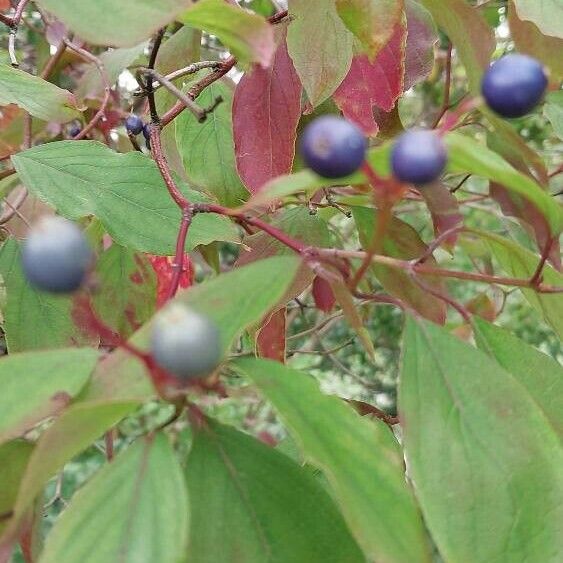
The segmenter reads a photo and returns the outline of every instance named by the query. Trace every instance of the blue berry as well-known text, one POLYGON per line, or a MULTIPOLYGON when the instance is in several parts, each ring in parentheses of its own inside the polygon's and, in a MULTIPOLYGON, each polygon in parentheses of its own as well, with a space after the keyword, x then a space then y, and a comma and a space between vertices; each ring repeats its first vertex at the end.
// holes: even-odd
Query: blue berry
POLYGON ((128 132, 134 135, 140 134, 143 130, 144 124, 142 120, 139 116, 135 115, 131 115, 126 118, 125 123, 126 128, 128 132))
POLYGON ((403 133, 394 144, 391 154, 391 166, 394 176, 399 180, 406 183, 423 184, 436 180, 444 170, 447 160, 447 152, 442 140, 436 133, 428 130, 415 130, 403 133))
POLYGON ((81 129, 80 125, 76 124, 74 124, 70 127, 69 131, 69 135, 71 138, 75 137, 80 134, 80 133, 82 129, 81 129))
POLYGON ((502 117, 514 118, 523 116, 531 111, 540 101, 547 86, 548 80, 541 64, 533 58, 523 54, 510 54, 501 58, 487 70, 482 81, 482 93, 489 107, 502 117))
POLYGON ((159 313, 154 322, 151 339, 151 349, 152 357, 158 365, 183 382, 193 379, 205 377, 214 371, 221 359, 220 333, 214 323, 206 316, 193 310, 182 304, 174 303, 159 313))
POLYGON ((361 130, 354 124, 340 117, 332 115, 326 115, 316 119, 305 128, 300 144, 300 150, 305 163, 315 172, 319 175, 328 178, 338 178, 346 176, 356 171, 361 165, 364 160, 367 147, 367 141, 361 130))
POLYGON ((67 293, 77 290, 84 281, 93 262, 93 252, 83 232, 72 222, 57 216, 49 216, 41 219, 39 223, 32 228, 27 239, 23 245, 21 258, 24 274, 29 283, 41 290, 56 293, 67 293))

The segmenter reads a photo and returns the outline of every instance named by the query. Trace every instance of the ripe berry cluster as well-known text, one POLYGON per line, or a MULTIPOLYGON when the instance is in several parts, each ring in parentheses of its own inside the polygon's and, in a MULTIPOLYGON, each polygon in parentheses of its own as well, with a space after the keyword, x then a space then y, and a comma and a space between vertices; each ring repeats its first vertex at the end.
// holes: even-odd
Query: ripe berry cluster
MULTIPOLYGON (((305 163, 315 172, 324 178, 339 178, 347 176, 358 170, 365 158, 368 143, 361 131, 352 123, 342 118, 332 115, 326 115, 316 119, 306 127, 301 139, 300 150, 305 163)), ((530 112, 541 99, 547 86, 547 77, 540 63, 527 55, 512 54, 503 57, 489 68, 482 81, 482 94, 489 107, 498 114, 504 117, 520 117, 530 112)), ((437 180, 443 172, 447 163, 447 150, 439 132, 421 129, 404 132, 395 142, 391 152, 391 169, 395 178, 402 182, 423 185, 437 180)))

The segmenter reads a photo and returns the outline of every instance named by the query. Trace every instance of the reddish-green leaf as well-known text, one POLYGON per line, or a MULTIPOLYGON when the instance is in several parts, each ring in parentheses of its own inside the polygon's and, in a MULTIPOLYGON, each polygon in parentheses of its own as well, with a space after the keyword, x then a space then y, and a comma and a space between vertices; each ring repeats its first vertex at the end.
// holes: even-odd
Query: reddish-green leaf
POLYGON ((363 48, 367 53, 370 60, 374 59, 390 40, 394 29, 399 23, 403 15, 403 0, 335 0, 338 13, 348 28, 360 42, 363 48))
POLYGON ((93 295, 93 305, 100 319, 120 335, 127 337, 149 319, 154 312, 156 303, 156 275, 147 257, 114 243, 111 247, 102 254, 98 261, 96 271, 99 281, 99 290, 93 295))
POLYGON ((556 37, 563 38, 563 6, 559 0, 514 0, 515 5, 520 19, 533 22, 541 31, 545 35, 556 37))
POLYGON ((477 8, 472 6, 464 0, 449 0, 445 2, 441 0, 421 0, 422 4, 428 9, 438 26, 447 34, 454 45, 465 67, 469 81, 470 88, 474 94, 479 94, 482 73, 488 66, 495 44, 492 30, 479 12, 477 8))
MULTIPOLYGON (((445 185, 437 182, 425 186, 420 191, 431 214, 436 236, 463 223, 463 217, 460 211, 458 201, 445 185)), ((453 234, 444 241, 447 246, 452 247, 457 239, 457 235, 453 234)))
POLYGON ((349 73, 334 94, 334 100, 347 118, 355 122, 369 135, 377 134, 378 128, 373 115, 373 107, 377 107, 390 112, 403 90, 404 69, 405 59, 406 23, 402 21, 395 25, 394 31, 389 40, 378 52, 377 58, 371 63, 366 54, 355 55, 349 73))
POLYGON ((434 65, 434 46, 438 39, 435 25, 431 15, 421 4, 414 0, 407 0, 405 3, 405 11, 407 22, 407 37, 405 51, 405 63, 404 82, 403 89, 406 91, 429 75, 434 65))
POLYGON ((283 38, 278 47, 271 66, 267 69, 256 67, 242 78, 236 89, 233 102, 233 126, 237 168, 244 183, 251 193, 257 193, 271 179, 291 171, 295 150, 297 127, 301 113, 301 95, 302 87, 292 62, 288 55, 286 42, 283 38))
POLYGON ((289 9, 292 19, 288 29, 288 50, 312 106, 316 107, 333 94, 348 72, 352 61, 352 50, 353 36, 345 26, 338 14, 333 0, 289 0, 289 9))
MULTIPOLYGON (((472 231, 485 240, 492 253, 508 276, 514 277, 525 280, 533 276, 539 263, 540 257, 512 241, 489 232, 479 231, 472 231)), ((557 333, 563 340, 563 293, 538 293, 532 289, 521 288, 522 293, 531 305, 557 333)), ((563 275, 546 263, 542 272, 543 283, 559 287, 563 286, 563 275)))
MULTIPOLYGON (((548 68, 551 74, 551 78, 554 82, 560 80, 563 76, 563 58, 561 54, 563 51, 563 33, 560 38, 542 34, 535 23, 531 21, 525 21, 518 17, 518 13, 514 5, 514 0, 508 3, 508 21, 510 28, 511 36, 514 41, 517 48, 520 52, 526 53, 542 61, 548 68)), ((563 24, 563 10, 561 16, 561 24, 563 24)))
MULTIPOLYGON (((391 294, 399 298, 426 318, 440 324, 445 323, 446 313, 445 303, 421 287, 402 270, 394 269, 381 265, 374 265, 371 269, 383 287, 391 294)), ((388 227, 386 236, 382 245, 383 253, 388 256, 409 260, 418 258, 425 253, 427 247, 416 232, 414 228, 396 217, 392 217, 388 227)), ((360 239, 364 248, 368 248, 371 243, 379 215, 376 210, 368 208, 353 207, 354 218, 358 227, 360 239)), ((428 276, 420 277, 421 283, 441 293, 445 293, 445 288, 441 279, 428 276)), ((429 265, 436 265, 435 259, 431 256, 424 262, 429 265)))
POLYGON ((284 364, 286 352, 286 332, 287 308, 283 307, 267 318, 264 323, 259 329, 256 338, 256 350, 258 357, 266 358, 278 361, 284 364))

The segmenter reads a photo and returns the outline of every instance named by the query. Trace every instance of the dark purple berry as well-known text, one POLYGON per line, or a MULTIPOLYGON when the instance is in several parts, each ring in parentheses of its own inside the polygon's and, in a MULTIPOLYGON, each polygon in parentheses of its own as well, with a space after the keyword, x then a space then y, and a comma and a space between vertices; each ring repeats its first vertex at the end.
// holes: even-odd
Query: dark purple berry
POLYGON ((139 116, 135 115, 131 115, 126 118, 125 123, 126 128, 128 132, 134 135, 140 134, 143 130, 144 124, 142 120, 139 116))
POLYGON ((23 246, 21 260, 24 273, 29 283, 41 290, 56 293, 67 293, 77 290, 84 281, 93 262, 93 252, 83 232, 72 222, 57 216, 49 216, 41 219, 31 230, 28 237, 23 246))
POLYGON ((215 370, 221 359, 220 334, 215 324, 206 316, 180 303, 174 303, 160 312, 154 321, 151 339, 151 351, 153 358, 158 365, 179 379, 184 381, 205 377, 215 370))
POLYGON ((75 124, 71 126, 69 130, 69 136, 72 138, 78 136, 82 130, 80 126, 81 125, 75 124))
POLYGON ((338 178, 346 176, 356 171, 361 165, 365 158, 367 143, 365 136, 357 126, 343 118, 332 115, 326 115, 316 119, 306 127, 301 138, 300 150, 305 163, 315 172, 319 175, 328 178, 338 178))
POLYGON ((391 165, 394 176, 401 182, 419 184, 429 183, 435 180, 443 173, 447 160, 447 152, 442 140, 435 132, 427 130, 414 130, 403 133, 394 144, 391 154, 391 165))
POLYGON ((540 101, 546 89, 548 82, 547 77, 541 64, 533 58, 523 54, 509 54, 499 59, 487 70, 482 81, 482 93, 489 107, 502 117, 511 118, 521 117, 530 112, 540 101))

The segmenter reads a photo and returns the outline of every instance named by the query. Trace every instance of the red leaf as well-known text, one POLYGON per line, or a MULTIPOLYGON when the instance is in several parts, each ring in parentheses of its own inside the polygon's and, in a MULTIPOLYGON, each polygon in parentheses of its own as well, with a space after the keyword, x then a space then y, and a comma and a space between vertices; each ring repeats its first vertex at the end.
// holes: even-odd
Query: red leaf
POLYGON ((256 342, 257 352, 259 357, 271 359, 283 363, 285 362, 286 348, 286 309, 285 307, 273 313, 259 331, 256 342))
POLYGON ((302 87, 287 50, 285 37, 277 48, 272 65, 267 69, 255 65, 253 72, 245 74, 236 88, 233 101, 233 128, 237 167, 240 177, 251 193, 257 193, 268 180, 291 171, 295 150, 295 143, 297 127, 301 113, 301 95, 302 87))
POLYGON ((433 48, 438 39, 435 27, 431 16, 427 10, 416 2, 410 0, 405 3, 405 10, 407 22, 407 37, 405 53, 405 59, 404 82, 403 91, 407 90, 417 83, 425 79, 432 70, 434 63, 434 52, 433 48))
MULTIPOLYGON (((149 256, 149 259, 157 275, 157 308, 161 307, 166 300, 170 284, 174 273, 173 266, 173 258, 161 256, 149 256)), ((184 288, 190 287, 193 283, 194 273, 193 265, 188 254, 184 255, 184 268, 180 280, 179 287, 184 288)))
MULTIPOLYGON (((502 210, 503 214, 517 218, 528 232, 532 232, 535 236, 540 252, 544 249, 552 235, 548 224, 543 214, 533 205, 527 200, 509 191, 499 184, 491 183, 490 188, 490 194, 493 199, 498 202, 502 210)), ((554 267, 560 271, 562 266, 561 261, 560 245, 558 239, 552 245, 548 258, 554 267)))
POLYGON ((313 282, 312 292, 316 307, 320 310, 327 313, 331 311, 335 304, 335 297, 329 282, 322 277, 316 276, 313 282))
POLYGON ((0 0, 0 9, 3 10, 7 10, 11 8, 11 5, 9 0, 0 0))
POLYGON ((406 27, 402 24, 398 24, 395 28, 393 35, 385 47, 380 51, 372 64, 364 53, 354 57, 350 70, 342 83, 334 94, 334 100, 345 116, 362 128, 367 135, 377 134, 378 126, 374 119, 373 112, 374 106, 388 112, 393 108, 403 89, 405 43, 406 39, 406 27))
MULTIPOLYGON (((439 183, 434 183, 426 186, 419 191, 425 200, 432 217, 436 236, 462 223, 463 217, 459 210, 458 201, 445 186, 439 183)), ((451 247, 455 245, 457 238, 457 234, 452 234, 444 241, 447 246, 451 247)))

